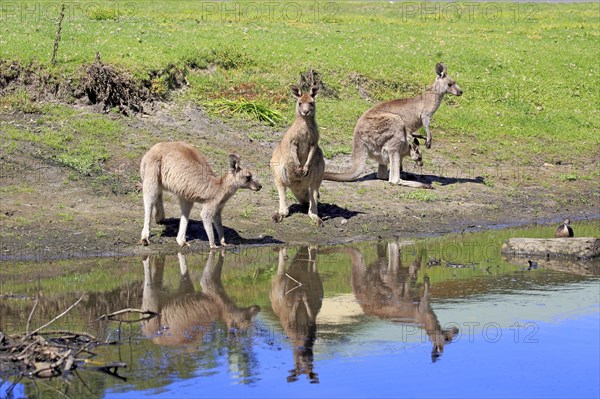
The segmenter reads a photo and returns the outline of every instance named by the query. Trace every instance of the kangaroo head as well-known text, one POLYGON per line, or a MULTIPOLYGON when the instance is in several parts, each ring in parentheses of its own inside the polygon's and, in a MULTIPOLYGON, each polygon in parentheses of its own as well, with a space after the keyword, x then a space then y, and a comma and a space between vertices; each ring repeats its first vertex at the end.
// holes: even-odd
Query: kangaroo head
POLYGON ((230 333, 234 333, 240 331, 244 331, 251 327, 252 323, 256 316, 261 310, 260 306, 254 305, 249 307, 245 308, 236 309, 230 312, 225 315, 225 322, 230 333))
POLYGON ((307 92, 303 93, 300 87, 291 84, 290 89, 292 94, 296 99, 296 114, 305 117, 310 117, 314 116, 316 108, 315 103, 315 98, 318 94, 319 88, 318 86, 312 86, 307 92))
POLYGON ((435 70, 437 76, 435 81, 434 86, 436 92, 442 94, 448 93, 452 94, 456 96, 461 96, 463 92, 453 79, 447 75, 447 69, 444 63, 437 63, 435 70))
POLYGON ((238 154, 229 154, 230 167, 230 171, 235 180, 235 186, 238 188, 243 188, 250 189, 254 191, 258 191, 263 187, 258 181, 254 179, 251 170, 240 168, 240 158, 238 154))
POLYGON ((417 166, 421 167, 423 166, 422 155, 421 151, 420 150, 420 144, 417 138, 415 136, 412 143, 410 143, 410 151, 411 159, 415 162, 417 166))
POLYGON ((433 343, 432 354, 431 352, 432 361, 434 362, 442 355, 444 348, 445 344, 450 343, 459 332, 459 329, 456 327, 449 328, 451 329, 442 330, 438 333, 435 334, 435 338, 433 343))

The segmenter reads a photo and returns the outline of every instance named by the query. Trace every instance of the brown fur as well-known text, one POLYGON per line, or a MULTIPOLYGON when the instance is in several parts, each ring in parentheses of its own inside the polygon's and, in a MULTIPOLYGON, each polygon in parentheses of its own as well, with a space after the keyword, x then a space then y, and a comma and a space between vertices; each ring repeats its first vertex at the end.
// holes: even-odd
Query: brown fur
POLYGON ((209 330, 219 321, 224 323, 230 332, 249 329, 256 314, 260 311, 260 307, 256 305, 245 308, 240 308, 229 298, 221 281, 221 274, 223 263, 223 253, 216 254, 211 250, 201 280, 202 292, 195 292, 194 286, 189 276, 185 255, 178 254, 181 274, 179 290, 172 296, 166 295, 162 288, 164 265, 164 256, 150 256, 143 261, 145 275, 141 309, 160 313, 160 315, 143 323, 142 328, 145 335, 152 337, 157 344, 164 345, 175 345, 197 341, 209 330))
POLYGON ((319 226, 323 223, 318 214, 318 202, 319 188, 322 182, 325 165, 323 153, 318 144, 319 140, 319 133, 315 118, 315 98, 318 92, 318 87, 313 87, 305 94, 296 86, 291 86, 291 92, 297 98, 296 109, 296 117, 291 127, 287 130, 282 139, 275 149, 270 164, 274 181, 279 197, 279 210, 273 216, 273 220, 277 223, 290 214, 286 201, 286 189, 290 188, 300 205, 309 205, 308 212, 309 217, 319 226))
POLYGON ((223 177, 217 177, 210 167, 207 161, 192 145, 182 142, 163 142, 155 145, 146 153, 141 162, 140 169, 143 190, 145 217, 140 243, 148 246, 149 240, 150 220, 153 208, 156 207, 155 219, 158 224, 165 219, 162 191, 166 190, 178 196, 181 208, 181 218, 177 241, 180 246, 186 246, 186 233, 190 212, 195 202, 202 204, 201 217, 209 240, 210 248, 216 248, 213 229, 213 224, 217 231, 219 240, 221 245, 226 246, 221 218, 222 211, 226 203, 235 193, 240 188, 247 188, 257 192, 262 188, 261 184, 253 178, 252 174, 249 170, 240 168, 239 164, 240 158, 235 154, 229 155, 230 169, 223 177))
POLYGON ((413 287, 417 279, 417 275, 421 265, 421 255, 407 268, 401 267, 398 243, 393 242, 387 244, 387 253, 383 244, 378 244, 378 259, 366 268, 362 254, 357 250, 350 247, 352 262, 352 284, 355 295, 364 312, 382 319, 414 324, 425 330, 433 346, 432 351, 432 360, 435 361, 442 353, 446 343, 450 342, 459 330, 455 328, 443 330, 429 302, 429 278, 425 276, 424 291, 421 297, 413 287))
POLYGON ((277 273, 273 280, 270 295, 271 305, 293 347, 295 367, 290 373, 287 381, 295 381, 299 375, 304 374, 313 382, 318 382, 318 375, 314 372, 313 359, 313 347, 316 336, 316 317, 321 308, 323 295, 323 285, 317 269, 315 248, 301 247, 293 258, 287 272, 285 266, 287 255, 285 247, 279 250, 279 260, 277 273))
POLYGON ((421 188, 432 188, 430 184, 401 180, 402 158, 410 153, 413 134, 423 125, 427 133, 426 147, 430 149, 432 140, 431 136, 430 123, 432 117, 440 105, 446 92, 458 96, 462 95, 462 90, 447 74, 447 70, 444 64, 437 63, 436 68, 436 79, 431 87, 424 93, 414 98, 392 100, 378 104, 369 109, 358 119, 354 132, 352 159, 352 166, 350 172, 340 173, 325 173, 323 179, 337 181, 355 181, 360 175, 368 156, 379 163, 378 178, 388 178, 389 183, 421 188), (387 172, 389 164, 389 175, 387 172))

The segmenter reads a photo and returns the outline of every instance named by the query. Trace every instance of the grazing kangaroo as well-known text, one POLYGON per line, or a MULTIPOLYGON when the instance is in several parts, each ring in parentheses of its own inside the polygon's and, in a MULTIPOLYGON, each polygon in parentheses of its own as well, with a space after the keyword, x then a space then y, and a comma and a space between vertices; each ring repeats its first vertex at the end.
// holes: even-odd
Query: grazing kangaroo
POLYGON ((438 63, 435 69, 437 76, 432 86, 421 95, 413 98, 392 100, 375 105, 364 113, 358 120, 354 132, 351 171, 344 173, 325 173, 323 179, 337 181, 355 181, 360 175, 367 158, 370 157, 379 163, 378 177, 384 177, 389 163, 389 182, 394 184, 405 185, 413 187, 431 188, 430 185, 402 180, 400 174, 402 154, 408 153, 406 147, 411 141, 411 134, 416 132, 423 125, 427 133, 426 147, 430 149, 432 140, 430 126, 431 118, 440 106, 445 94, 449 93, 458 96, 462 95, 462 91, 455 81, 447 75, 447 69, 444 64, 438 63))
POLYGON ((322 306, 323 292, 323 285, 317 269, 315 248, 301 247, 295 255, 287 271, 285 267, 287 253, 285 248, 279 249, 279 259, 277 273, 273 278, 270 298, 273 310, 278 317, 285 333, 290 340, 293 347, 294 360, 295 366, 288 377, 288 382, 296 381, 301 374, 306 374, 311 383, 319 383, 318 374, 314 372, 313 359, 314 361, 313 348, 316 337, 316 318, 322 306))
POLYGON ((414 324, 425 330, 433 346, 431 354, 433 362, 443 353, 444 345, 451 341, 458 332, 458 328, 442 329, 429 301, 429 278, 425 275, 423 295, 419 297, 414 295, 411 288, 416 283, 418 271, 421 266, 421 255, 417 255, 417 259, 407 268, 401 267, 400 254, 398 243, 392 242, 387 245, 387 257, 386 249, 382 243, 377 246, 378 259, 368 267, 365 266, 362 254, 357 250, 351 247, 352 271, 352 286, 357 300, 365 313, 383 319, 406 323, 414 324))
POLYGON ((195 292, 194 285, 189 276, 185 255, 178 254, 180 269, 180 285, 175 294, 170 296, 162 288, 165 256, 153 256, 147 257, 143 260, 144 272, 144 285, 142 297, 142 309, 160 313, 158 316, 143 322, 142 329, 145 335, 153 338, 156 343, 162 345, 175 345, 194 342, 202 339, 205 333, 214 332, 217 328, 206 328, 220 321, 225 324, 229 332, 233 333, 250 328, 255 317, 260 312, 260 308, 257 304, 246 308, 239 308, 226 293, 221 280, 223 261, 223 253, 216 254, 210 251, 200 282, 202 293, 195 292))
POLYGON ((144 223, 140 243, 144 245, 149 245, 150 220, 153 208, 156 207, 155 220, 158 224, 163 221, 165 217, 162 192, 166 190, 175 194, 179 197, 181 216, 177 242, 182 247, 187 246, 186 239, 186 233, 190 212, 195 202, 202 204, 201 217, 209 240, 210 248, 216 248, 213 229, 214 224, 221 245, 226 246, 221 218, 222 211, 226 203, 235 193, 239 188, 247 188, 258 192, 262 187, 249 170, 240 168, 240 157, 236 154, 229 155, 230 169, 223 177, 217 177, 210 167, 207 161, 192 145, 182 142, 163 142, 155 145, 146 153, 141 162, 140 169, 144 202, 144 223))
POLYGON ((292 125, 283 136, 281 141, 274 150, 270 164, 274 182, 278 192, 279 200, 279 210, 272 217, 274 222, 279 223, 285 217, 289 216, 289 209, 286 203, 286 189, 290 188, 297 200, 302 205, 308 204, 308 216, 320 227, 323 223, 318 214, 318 202, 319 188, 322 182, 325 165, 323 153, 318 144, 319 138, 319 133, 315 118, 315 98, 318 94, 319 86, 313 86, 305 93, 297 86, 291 85, 291 93, 296 99, 296 116, 292 125))

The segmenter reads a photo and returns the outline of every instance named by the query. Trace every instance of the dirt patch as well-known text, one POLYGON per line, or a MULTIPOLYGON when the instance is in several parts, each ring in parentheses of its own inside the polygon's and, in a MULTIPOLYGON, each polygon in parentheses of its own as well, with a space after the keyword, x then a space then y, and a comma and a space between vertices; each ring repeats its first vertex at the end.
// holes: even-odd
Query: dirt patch
POLYGON ((111 108, 118 107, 119 111, 127 115, 131 110, 135 113, 142 112, 143 108, 143 103, 151 99, 150 91, 145 88, 139 88, 133 78, 127 74, 118 71, 112 66, 101 63, 98 55, 96 61, 87 67, 81 85, 83 91, 89 100, 91 104, 102 104, 103 112, 108 112, 111 108))
POLYGON ((155 102, 167 99, 172 92, 187 85, 187 65, 179 66, 173 64, 167 65, 163 70, 150 72, 147 78, 138 83, 131 74, 116 67, 102 62, 98 53, 94 62, 83 68, 79 82, 75 84, 72 79, 56 75, 35 64, 24 66, 16 62, 11 62, 0 60, 0 94, 4 95, 19 90, 25 90, 33 101, 55 100, 64 101, 71 101, 75 99, 86 99, 92 105, 99 105, 104 113, 116 108, 121 114, 128 115, 145 112, 152 109, 155 102))
POLYGON ((39 101, 59 99, 66 100, 74 95, 75 91, 75 86, 71 79, 59 76, 44 70, 39 65, 33 64, 24 66, 16 62, 11 62, 0 59, 0 95, 4 95, 15 90, 25 89, 33 100, 39 101))
MULTIPOLYGON (((433 235, 509 225, 558 222, 568 215, 573 221, 599 217, 597 206, 600 193, 593 181, 582 176, 594 176, 598 168, 598 159, 586 160, 577 166, 566 164, 515 165, 512 161, 498 162, 493 167, 483 166, 468 143, 434 130, 435 146, 424 153, 426 167, 416 168, 412 162, 405 161, 404 168, 413 178, 433 184, 436 190, 419 190, 391 185, 375 178, 376 164, 369 162, 361 179, 353 183, 323 182, 318 212, 325 221, 325 227, 317 228, 299 206, 292 206, 292 214, 281 223, 274 224, 270 217, 277 208, 278 200, 270 178, 269 160, 275 144, 284 132, 260 125, 235 126, 208 116, 198 107, 161 104, 153 115, 120 118, 128 125, 128 132, 146 131, 147 137, 136 137, 136 145, 111 155, 108 167, 117 169, 132 190, 113 190, 110 185, 96 186, 91 178, 69 179, 70 169, 46 163, 29 153, 4 153, 0 159, 0 256, 1 260, 58 258, 137 254, 155 252, 175 253, 179 250, 175 242, 180 214, 177 198, 165 194, 166 224, 151 224, 150 247, 138 246, 143 216, 142 197, 133 190, 139 159, 156 141, 183 140, 193 143, 206 155, 215 171, 225 170, 229 152, 239 152, 243 166, 253 169, 264 187, 260 192, 240 191, 226 205, 223 216, 227 242, 236 245, 304 244, 329 244, 371 239, 433 235), (579 179, 568 178, 576 168, 579 179), (445 155, 448 148, 453 149, 451 157, 445 155), (256 136, 266 137, 257 141, 256 136)), ((189 252, 208 249, 208 241, 199 217, 199 206, 194 206, 188 231, 189 252)), ((341 170, 350 166, 350 156, 339 156, 327 162, 326 170, 341 170)), ((17 118, 15 114, 0 116, 0 122, 17 118)))

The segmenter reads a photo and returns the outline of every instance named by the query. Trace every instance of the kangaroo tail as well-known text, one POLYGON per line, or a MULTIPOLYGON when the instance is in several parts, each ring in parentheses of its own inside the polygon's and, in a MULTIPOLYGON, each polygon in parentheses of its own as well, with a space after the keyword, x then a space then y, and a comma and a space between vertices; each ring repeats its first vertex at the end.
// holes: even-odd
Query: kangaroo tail
POLYGON ((348 182, 357 180, 361 174, 362 170, 367 158, 367 153, 366 148, 363 148, 364 144, 359 142, 355 139, 353 148, 352 157, 352 166, 349 172, 337 173, 325 172, 322 179, 326 180, 342 182, 348 182))
POLYGON ((162 160, 146 154, 142 159, 140 163, 140 176, 141 182, 136 184, 136 188, 141 191, 143 187, 145 180, 149 178, 153 180, 160 181, 160 173, 162 160))

